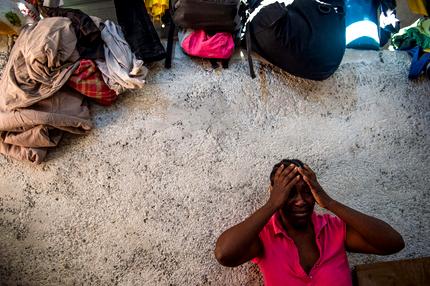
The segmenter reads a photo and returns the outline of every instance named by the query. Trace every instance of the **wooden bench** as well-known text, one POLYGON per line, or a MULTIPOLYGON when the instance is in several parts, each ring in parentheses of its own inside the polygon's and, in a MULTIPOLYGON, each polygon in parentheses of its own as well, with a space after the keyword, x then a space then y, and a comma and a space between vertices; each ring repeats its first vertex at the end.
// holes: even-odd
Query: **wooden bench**
POLYGON ((353 276, 353 284, 356 286, 430 286, 430 257, 423 258, 395 261, 359 265, 353 268, 352 274, 353 276))

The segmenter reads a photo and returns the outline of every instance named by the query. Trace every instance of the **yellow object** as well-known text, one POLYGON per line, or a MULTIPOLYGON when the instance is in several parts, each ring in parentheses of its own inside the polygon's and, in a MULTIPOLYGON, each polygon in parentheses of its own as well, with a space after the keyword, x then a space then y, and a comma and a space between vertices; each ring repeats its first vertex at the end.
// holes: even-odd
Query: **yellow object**
POLYGON ((0 19, 0 35, 11 35, 18 34, 11 26, 5 23, 3 23, 0 19))
MULTIPOLYGON (((408 2, 410 9, 413 13, 429 16, 429 12, 427 11, 425 2, 430 0, 408 0, 408 2)), ((429 4, 426 5, 430 6, 429 4)))
POLYGON ((169 0, 144 0, 145 4, 149 14, 150 14, 154 22, 155 21, 161 21, 161 18, 169 7, 169 0))

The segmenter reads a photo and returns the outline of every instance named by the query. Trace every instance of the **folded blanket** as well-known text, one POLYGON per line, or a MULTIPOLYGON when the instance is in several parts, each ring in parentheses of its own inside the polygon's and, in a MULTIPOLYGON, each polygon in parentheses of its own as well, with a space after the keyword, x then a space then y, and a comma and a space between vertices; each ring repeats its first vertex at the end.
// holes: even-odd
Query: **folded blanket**
POLYGON ((83 102, 83 96, 69 87, 64 87, 52 96, 37 103, 28 108, 20 109, 10 112, 0 112, 0 152, 8 156, 21 160, 26 160, 37 163, 40 163, 45 159, 48 148, 57 146, 61 138, 64 131, 76 134, 84 134, 91 130, 92 126, 88 107, 83 102))

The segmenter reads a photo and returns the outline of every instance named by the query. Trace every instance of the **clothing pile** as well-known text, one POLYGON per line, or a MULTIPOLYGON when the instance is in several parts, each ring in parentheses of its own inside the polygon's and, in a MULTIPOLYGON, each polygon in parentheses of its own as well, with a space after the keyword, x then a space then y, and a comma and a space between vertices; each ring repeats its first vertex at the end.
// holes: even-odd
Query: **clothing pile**
POLYGON ((419 19, 411 25, 402 29, 391 38, 391 44, 394 49, 407 51, 412 57, 412 61, 409 74, 409 79, 415 79, 424 73, 430 80, 430 18, 424 17, 419 19))
MULTIPOLYGON (((110 20, 103 21, 95 17, 91 17, 79 10, 58 7, 62 1, 45 1, 44 5, 39 5, 41 1, 33 1, 41 19, 23 27, 13 48, 0 81, 0 153, 16 159, 39 163, 44 162, 48 149, 58 145, 64 133, 85 134, 91 130, 92 126, 87 99, 106 106, 112 104, 120 94, 129 89, 143 88, 148 71, 142 59, 138 59, 129 44, 120 27, 110 20)), ((157 37, 150 44, 146 43, 145 48, 150 50, 152 44, 158 52, 157 57, 166 52, 157 37)), ((140 51, 143 57, 155 58, 152 51, 148 55, 140 51)), ((140 35, 141 39, 149 36, 140 35)), ((134 41, 135 46, 140 41, 134 41)))

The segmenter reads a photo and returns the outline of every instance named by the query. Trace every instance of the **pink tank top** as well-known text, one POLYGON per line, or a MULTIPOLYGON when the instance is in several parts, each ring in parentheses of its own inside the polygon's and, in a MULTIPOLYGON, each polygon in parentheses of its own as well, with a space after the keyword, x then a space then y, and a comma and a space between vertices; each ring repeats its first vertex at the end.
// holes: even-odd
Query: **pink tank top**
POLYGON ((303 269, 300 262, 297 248, 283 227, 279 213, 275 213, 259 234, 264 250, 262 256, 254 258, 252 262, 258 265, 263 275, 266 286, 279 286, 283 285, 292 286, 301 285, 336 286, 347 286, 352 285, 352 280, 344 244, 346 236, 346 225, 341 219, 327 214, 323 215, 319 215, 314 212, 312 215, 312 220, 316 236, 316 242, 320 252, 320 256, 308 275, 303 269))

